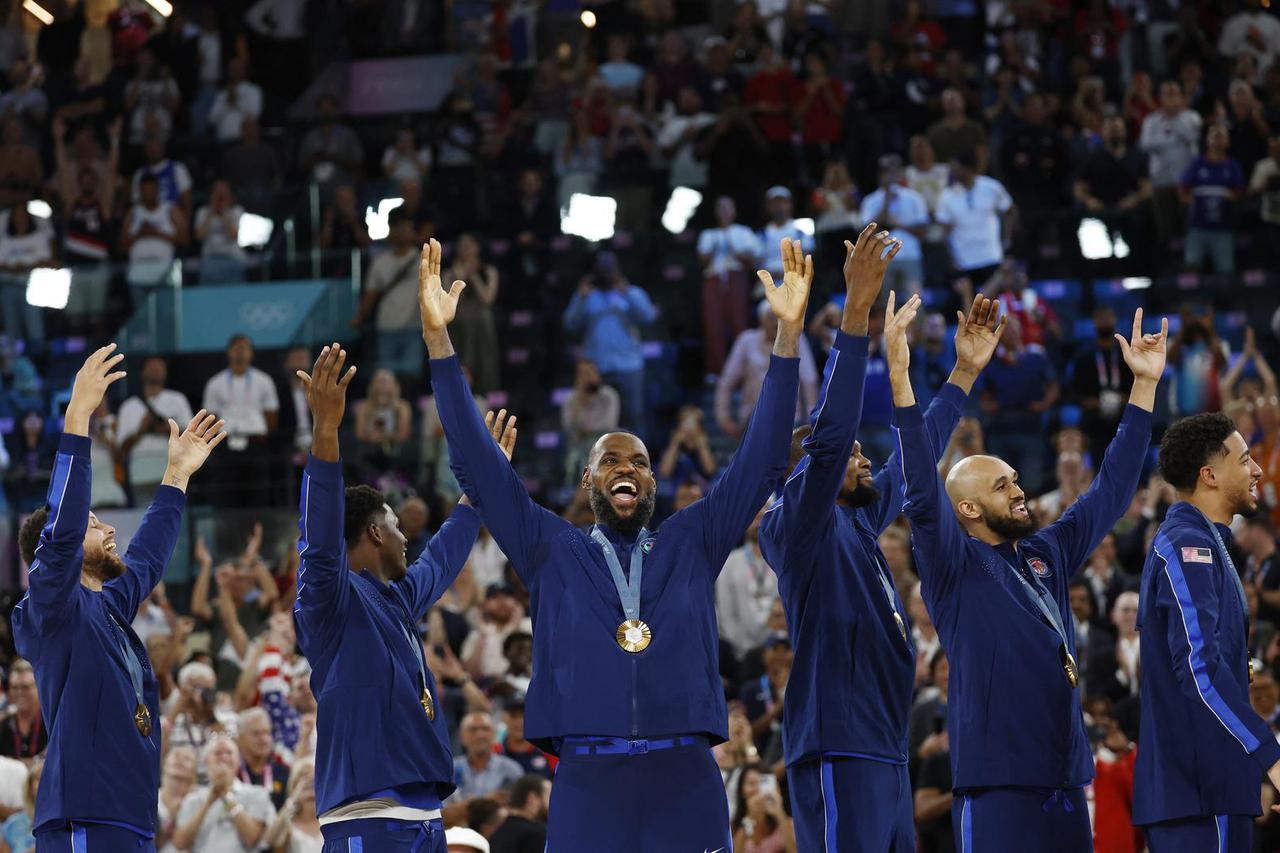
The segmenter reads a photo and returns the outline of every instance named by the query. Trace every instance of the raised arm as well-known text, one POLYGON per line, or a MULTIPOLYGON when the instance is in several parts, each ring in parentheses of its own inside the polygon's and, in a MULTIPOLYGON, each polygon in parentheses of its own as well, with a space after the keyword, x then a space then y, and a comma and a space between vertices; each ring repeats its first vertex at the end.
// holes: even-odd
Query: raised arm
POLYGON ((1230 669, 1243 663, 1224 660, 1218 640, 1220 571, 1230 571, 1225 568, 1196 566, 1186 572, 1181 561, 1182 548, 1190 543, 1199 550, 1214 552, 1217 545, 1206 537, 1174 530, 1175 542, 1163 531, 1157 534, 1154 543, 1154 560, 1164 565, 1155 581, 1156 598, 1155 607, 1165 612, 1168 631, 1167 641, 1174 667, 1174 675, 1196 726, 1225 729, 1245 754, 1254 758, 1261 770, 1269 774, 1273 783, 1280 783, 1280 747, 1266 722, 1252 709, 1243 671, 1231 678, 1230 669))
MULTIPOLYGON (((344 484, 339 453, 338 433, 345 411, 347 389, 356 372, 354 365, 342 373, 347 354, 338 343, 323 347, 310 375, 302 371, 297 374, 305 387, 313 425, 312 453, 303 476, 298 546, 300 562, 297 580, 298 594, 293 611, 301 629, 323 636, 339 629, 350 589, 346 576, 344 484)), ((307 654, 316 654, 316 649, 308 649, 307 654)))
POLYGON ((722 568, 724 558, 738 543, 756 513, 785 474, 798 385, 798 343, 804 329, 804 315, 813 276, 813 257, 803 255, 799 242, 784 238, 781 245, 784 268, 784 281, 777 287, 766 270, 757 272, 771 307, 778 319, 778 330, 769 367, 756 405, 739 448, 721 476, 697 505, 703 515, 704 533, 715 574, 722 568))
POLYGON ((1151 439, 1151 415, 1157 387, 1165 366, 1168 321, 1163 319, 1159 334, 1142 334, 1142 308, 1135 312, 1131 340, 1117 333, 1124 359, 1135 376, 1130 398, 1115 438, 1109 445, 1097 475, 1088 490, 1046 531, 1057 538, 1067 563, 1064 571, 1055 573, 1056 593, 1060 598, 1066 596, 1067 578, 1078 568, 1127 509, 1136 490, 1151 439))
MULTIPOLYGON (((534 503, 522 481, 480 417, 446 329, 455 316, 458 298, 466 284, 456 280, 446 292, 440 281, 440 244, 434 239, 423 247, 419 276, 419 299, 424 341, 429 349, 432 384, 438 411, 450 449, 451 468, 466 494, 501 548, 527 584, 537 563, 533 558, 541 538, 542 523, 556 517, 534 503)), ((505 409, 497 415, 500 422, 507 422, 505 409)), ((514 426, 514 417, 507 426, 514 426)))
POLYGON ((29 588, 12 613, 12 623, 21 654, 30 658, 35 650, 24 641, 24 636, 49 636, 79 607, 80 597, 76 592, 81 579, 84 540, 89 521, 91 494, 90 440, 88 433, 90 416, 99 406, 109 386, 125 376, 125 372, 114 370, 124 358, 112 343, 91 354, 77 373, 65 417, 63 434, 55 460, 46 506, 48 519, 42 531, 28 575, 29 588))
POLYGON ((769 509, 762 527, 762 547, 766 548, 771 566, 779 573, 812 565, 809 551, 828 525, 848 467, 863 406, 863 393, 868 347, 867 332, 871 307, 880 291, 886 268, 902 244, 883 232, 875 233, 876 223, 871 222, 859 236, 856 246, 846 240, 845 280, 846 300, 841 325, 825 367, 820 398, 811 417, 811 432, 803 441, 805 454, 784 485, 780 499, 769 509))
MULTIPOLYGON (((453 513, 431 540, 420 558, 410 567, 400 585, 406 596, 410 614, 415 619, 421 618, 434 603, 452 584, 466 563, 477 538, 481 522, 477 513, 471 506, 468 497, 464 497, 453 513)), ((490 428, 494 440, 509 461, 512 457, 517 435, 514 415, 504 422, 491 411, 486 414, 485 423, 490 428)))
MULTIPOLYGON (((902 467, 905 485, 902 509, 911 523, 913 549, 925 599, 932 607, 934 601, 949 594, 956 581, 954 567, 962 564, 965 535, 943 490, 937 472, 937 461, 940 451, 928 437, 910 384, 909 369, 910 352, 906 337, 906 331, 920 304, 919 296, 913 296, 901 310, 894 312, 895 296, 891 291, 886 311, 885 338, 893 400, 898 462, 902 467)), ((1003 328, 1002 320, 996 328, 997 339, 1003 328)), ((998 306, 988 310, 998 314, 998 306)))
MULTIPOLYGON (((957 361, 946 384, 932 399, 923 417, 926 436, 937 458, 944 454, 952 433, 963 414, 965 404, 976 380, 991 359, 999 342, 998 324, 1000 313, 1000 303, 980 294, 973 300, 968 317, 957 310, 958 324, 955 340, 957 361)), ((882 533, 901 511, 905 493, 900 452, 896 448, 874 479, 881 498, 864 511, 873 528, 882 533)))
POLYGON ((173 419, 168 420, 170 434, 167 466, 154 497, 124 556, 128 571, 103 585, 103 592, 110 597, 122 616, 132 621, 140 604, 161 581, 178 539, 189 480, 205 463, 213 449, 225 439, 225 422, 201 409, 181 432, 173 419))

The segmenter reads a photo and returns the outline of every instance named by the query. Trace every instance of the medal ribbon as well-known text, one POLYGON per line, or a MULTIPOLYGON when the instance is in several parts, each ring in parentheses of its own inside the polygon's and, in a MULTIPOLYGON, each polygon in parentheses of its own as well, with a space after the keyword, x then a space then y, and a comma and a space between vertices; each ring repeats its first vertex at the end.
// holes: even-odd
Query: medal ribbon
POLYGON ((423 691, 427 691, 427 677, 425 655, 425 651, 422 643, 420 639, 416 639, 413 631, 409 627, 411 623, 406 617, 406 621, 400 621, 400 626, 411 648, 415 650, 415 656, 418 661, 420 673, 421 685, 423 691))
POLYGON ((1014 573, 1026 592, 1029 598, 1035 603, 1042 614, 1059 635, 1062 641, 1064 651, 1069 653, 1070 649, 1067 633, 1060 613, 1053 598, 1035 577, 1034 571, 1028 567, 1027 571, 1031 573, 1032 580, 1028 580, 1021 571, 1015 568, 1014 573))
MULTIPOLYGON (((896 590, 888 574, 888 569, 883 563, 878 548, 875 554, 876 574, 887 600, 890 610, 899 619, 903 619, 897 605, 896 590)), ((905 619, 902 624, 905 631, 905 619)))
POLYGON ((143 682, 143 670, 141 662, 129 641, 127 633, 113 615, 108 612, 108 617, 119 634, 121 647, 126 659, 126 667, 129 673, 136 699, 135 709, 139 705, 144 705, 143 682))
POLYGON ((1246 626, 1248 621, 1248 613, 1247 598, 1242 582, 1227 548, 1216 525, 1200 510, 1196 508, 1213 535, 1220 556, 1227 568, 1229 574, 1233 580, 1240 599, 1243 611, 1246 615, 1246 626))
POLYGON ((649 537, 648 529, 642 529, 631 552, 629 578, 624 575, 620 561, 612 545, 597 526, 593 526, 590 534, 592 539, 600 546, 610 570, 627 620, 639 620, 641 584, 644 554, 640 544, 649 537))

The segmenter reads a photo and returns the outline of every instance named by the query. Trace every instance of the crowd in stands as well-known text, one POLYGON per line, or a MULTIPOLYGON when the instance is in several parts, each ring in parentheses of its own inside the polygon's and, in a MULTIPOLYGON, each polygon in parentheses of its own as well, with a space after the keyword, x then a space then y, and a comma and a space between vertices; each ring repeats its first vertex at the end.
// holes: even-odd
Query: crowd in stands
MULTIPOLYGON (((163 287, 200 288, 308 274, 362 283, 350 331, 360 370, 342 449, 349 477, 388 494, 415 559, 460 496, 431 396, 416 304, 419 245, 434 236, 447 244, 445 279, 468 282, 451 334, 483 410, 508 404, 526 425, 515 461, 538 498, 581 524, 592 516, 578 483, 589 446, 601 432, 624 427, 645 437, 660 477, 660 518, 697 500, 731 453, 754 407, 776 330, 754 271, 776 269, 779 240, 799 238, 818 265, 796 417, 807 418, 841 307, 842 242, 874 220, 903 240, 889 286, 926 295, 912 360, 922 398, 940 386, 954 362, 947 321, 979 291, 1001 298, 1010 316, 999 353, 980 381, 941 464, 989 451, 1011 462, 1047 524, 1089 486, 1132 381, 1111 335, 1137 304, 1170 313, 1173 334, 1156 424, 1199 411, 1225 410, 1254 447, 1270 512, 1245 522, 1235 537, 1253 615, 1251 652, 1269 666, 1251 688, 1256 710, 1280 722, 1280 570, 1272 571, 1280 522, 1280 406, 1275 377, 1274 288, 1249 288, 1246 271, 1280 259, 1280 18, 1252 2, 909 0, 873 26, 838 2, 616 0, 598 5, 594 29, 536 2, 454 3, 486 14, 450 24, 443 2, 179 2, 168 19, 125 0, 95 43, 85 2, 49 3, 54 23, 25 30, 16 1, 0 39, 0 588, 20 589, 17 525, 45 500, 74 355, 109 338, 163 287), (310 85, 329 61, 444 52, 460 58, 438 110, 406 117, 356 119, 339 93, 310 85), (594 246, 560 233, 561 210, 575 194, 616 198, 615 236, 594 246), (25 298, 33 270, 72 270, 66 307, 42 309, 25 298), (702 202, 682 229, 659 225, 670 196, 694 189, 702 202), (277 237, 265 248, 241 245, 246 216, 270 219, 277 237), (399 198, 377 240, 366 212, 399 198)), ((310 366, 316 346, 257 352, 252 337, 235 329, 216 361, 166 352, 130 353, 129 375, 93 419, 93 500, 100 515, 145 506, 164 472, 168 418, 185 424, 201 406, 226 419, 228 434, 192 499, 236 519, 183 540, 173 583, 151 595, 134 623, 161 681, 165 753, 159 802, 160 850, 320 850, 311 761, 316 704, 292 629, 297 554, 287 521, 310 442, 311 418, 295 371, 310 366), (262 514, 269 529, 241 522, 237 510, 262 514)), ((526 594, 492 539, 483 533, 462 576, 419 626, 455 742, 457 792, 445 811, 459 850, 539 851, 555 762, 522 737, 533 650, 526 594)), ((754 525, 716 584, 730 740, 717 748, 738 851, 793 851, 780 733, 791 654, 775 577, 761 556, 754 525)), ((1153 477, 1071 587, 1083 686, 1099 775, 1091 796, 1100 851, 1140 851, 1127 814, 1137 729, 1136 582, 1149 536, 1174 497, 1153 477)), ((919 592, 904 521, 880 542, 909 610, 920 660, 909 744, 918 829, 925 853, 952 851, 946 663, 919 592)), ((14 657, 6 618, 0 628, 6 714, 0 722, 0 851, 29 852, 32 799, 46 737, 29 664, 14 657)), ((876 465, 892 452, 888 378, 875 314, 860 443, 876 465)), ((1280 815, 1260 820, 1259 851, 1280 850, 1280 815)))

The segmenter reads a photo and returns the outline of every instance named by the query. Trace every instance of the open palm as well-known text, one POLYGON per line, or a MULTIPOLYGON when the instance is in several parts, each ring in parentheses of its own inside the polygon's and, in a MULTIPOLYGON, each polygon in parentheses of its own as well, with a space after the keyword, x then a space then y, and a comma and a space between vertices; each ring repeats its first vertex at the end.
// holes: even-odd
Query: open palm
POLYGON ((424 331, 442 331, 455 317, 459 297, 466 284, 455 280, 448 291, 444 290, 440 276, 442 249, 440 243, 432 238, 422 249, 419 270, 419 301, 422 324, 424 331))
POLYGON ((1167 318, 1161 319, 1161 331, 1157 334, 1142 334, 1143 309, 1138 307, 1134 317, 1131 337, 1128 341, 1118 332, 1114 335, 1121 347, 1124 359, 1136 378, 1154 380, 1158 381, 1163 373, 1166 360, 1166 349, 1168 326, 1167 318))
POLYGON ((764 270, 759 270, 757 274, 764 287, 766 297, 774 314, 781 323, 795 324, 803 321, 814 273, 812 257, 804 255, 800 242, 785 238, 780 242, 784 273, 782 283, 775 287, 771 274, 764 270))
POLYGON ((1000 316, 1000 302, 980 294, 975 298, 968 316, 957 310, 958 324, 955 340, 957 362, 979 372, 989 363, 998 345, 1006 323, 1005 319, 1000 316))
POLYGON ((224 421, 202 408, 191 420, 185 429, 180 432, 178 424, 172 419, 168 420, 170 434, 168 446, 168 462, 171 467, 188 478, 201 468, 214 448, 225 439, 224 421))

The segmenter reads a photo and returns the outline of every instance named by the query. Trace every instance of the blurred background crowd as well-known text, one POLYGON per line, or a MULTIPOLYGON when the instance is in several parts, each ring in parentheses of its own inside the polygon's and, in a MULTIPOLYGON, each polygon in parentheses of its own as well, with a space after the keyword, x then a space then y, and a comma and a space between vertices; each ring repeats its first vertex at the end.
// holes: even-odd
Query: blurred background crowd
MULTIPOLYGON (((416 558, 459 497, 432 397, 416 307, 418 246, 433 236, 446 244, 446 278, 468 281, 452 334, 482 409, 508 406, 523 424, 515 464, 536 498, 582 524, 592 517, 577 480, 594 437, 619 426, 645 437, 660 477, 659 518, 698 499, 732 452, 757 399, 776 327, 762 306, 755 269, 780 271, 779 239, 802 239, 817 267, 796 420, 806 418, 843 301, 842 242, 873 220, 905 240, 887 285, 926 299, 914 336, 916 389, 937 389, 952 365, 951 318, 979 292, 1000 297, 1011 321, 942 463, 989 451, 1013 463, 1046 524, 1086 489, 1118 422, 1131 378, 1110 335, 1140 306, 1170 316, 1173 342, 1155 421, 1219 409, 1233 416, 1263 469, 1267 511, 1237 531, 1238 559, 1255 616, 1252 652, 1269 666, 1251 688, 1258 712, 1280 719, 1280 568, 1272 573, 1280 511, 1280 413, 1275 376, 1280 208, 1280 24, 1265 0, 913 0, 846 4, 832 0, 2 0, 0 29, 0 603, 7 614, 26 581, 14 538, 19 522, 44 501, 71 379, 86 350, 117 339, 130 370, 93 419, 93 509, 128 538, 164 472, 166 423, 206 406, 226 419, 230 436, 196 484, 178 553, 135 624, 161 677, 166 754, 158 803, 163 850, 319 850, 310 757, 316 710, 289 616, 296 585, 296 489, 311 437, 308 410, 293 371, 309 366, 321 341, 347 341, 361 368, 342 444, 348 477, 388 493, 416 558), (262 791, 239 796, 262 830, 249 839, 204 802, 227 785, 262 791)), ((456 745, 458 790, 446 808, 458 850, 538 851, 555 762, 523 740, 523 701, 533 657, 525 594, 493 540, 483 534, 459 580, 420 625, 456 745)), ((794 851, 779 731, 791 656, 775 582, 751 529, 716 587, 731 740, 717 748, 739 851, 794 851)), ((1099 851, 1141 851, 1128 811, 1138 714, 1136 582, 1147 540, 1173 497, 1155 478, 1079 574, 1071 594, 1098 774, 1091 796, 1099 851)), ((918 592, 905 522, 885 532, 881 544, 910 609, 920 659, 909 749, 922 851, 952 851, 945 661, 918 592)), ((0 851, 28 852, 31 797, 46 739, 30 667, 14 657, 6 619, 0 622, 5 714, 0 720, 0 851)), ((888 458, 891 398, 874 315, 861 443, 876 464, 888 458)), ((1280 814, 1260 819, 1259 851, 1280 851, 1280 814)))

